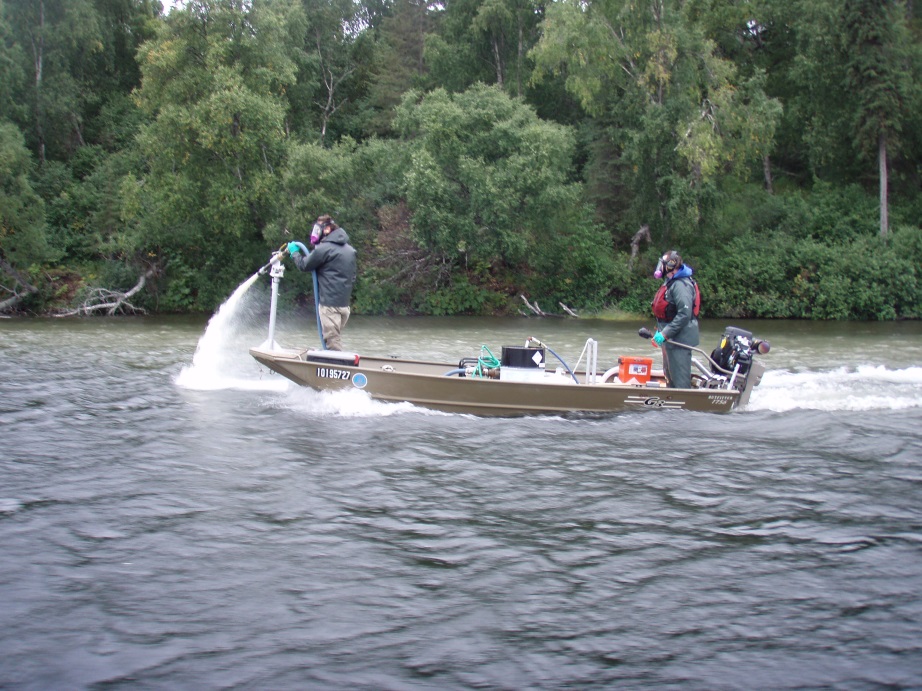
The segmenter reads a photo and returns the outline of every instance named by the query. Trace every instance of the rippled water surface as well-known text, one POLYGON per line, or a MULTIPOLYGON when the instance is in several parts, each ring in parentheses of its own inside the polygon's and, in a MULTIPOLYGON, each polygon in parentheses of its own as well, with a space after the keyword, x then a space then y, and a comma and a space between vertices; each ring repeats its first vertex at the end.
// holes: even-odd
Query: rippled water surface
MULTIPOLYGON (((653 687, 695 689, 920 687, 922 681, 922 330, 919 324, 816 325, 793 323, 740 324, 773 340, 767 374, 747 409, 724 416, 660 410, 590 418, 481 419, 371 402, 359 393, 327 395, 293 387, 258 367, 245 351, 266 337, 259 292, 204 346, 204 319, 0 320, 0 688, 544 689, 653 687)), ((535 336, 575 362, 587 336, 600 340, 600 358, 655 352, 635 335, 638 324, 561 320, 353 319, 345 345, 363 352, 454 360, 535 336)), ((288 345, 317 338, 308 316, 282 318, 278 338, 288 345)), ((704 324, 704 341, 716 343, 724 323, 704 324)))

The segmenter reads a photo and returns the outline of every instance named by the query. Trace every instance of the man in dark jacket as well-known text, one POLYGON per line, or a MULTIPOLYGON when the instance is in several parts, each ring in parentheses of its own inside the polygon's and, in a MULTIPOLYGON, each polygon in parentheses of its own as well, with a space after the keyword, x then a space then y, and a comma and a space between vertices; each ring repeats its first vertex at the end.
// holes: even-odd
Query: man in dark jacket
POLYGON ((341 335, 350 315, 350 301, 357 270, 355 249, 350 245, 347 233, 328 215, 321 215, 314 225, 310 241, 316 248, 305 256, 302 252, 300 243, 289 243, 288 250, 297 267, 302 271, 316 271, 319 293, 318 299, 321 328, 326 349, 342 351, 341 335))
POLYGON ((671 388, 690 388, 692 351, 676 344, 699 346, 699 326, 697 317, 700 306, 700 293, 692 276, 693 270, 683 263, 682 257, 675 250, 665 253, 660 261, 666 281, 654 300, 653 310, 657 320, 657 331, 652 341, 663 349, 664 372, 671 388))

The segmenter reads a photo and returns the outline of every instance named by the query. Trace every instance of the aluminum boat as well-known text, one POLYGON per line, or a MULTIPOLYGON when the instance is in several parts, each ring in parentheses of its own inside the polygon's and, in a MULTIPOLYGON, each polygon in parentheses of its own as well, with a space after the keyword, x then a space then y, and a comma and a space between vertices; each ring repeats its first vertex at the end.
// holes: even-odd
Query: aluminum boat
POLYGON ((612 413, 641 409, 685 409, 695 411, 724 413, 747 404, 753 389, 759 384, 765 368, 753 355, 768 352, 767 342, 754 339, 750 332, 728 326, 719 345, 710 355, 694 347, 692 387, 687 389, 669 388, 662 369, 655 369, 653 358, 623 356, 604 371, 598 366, 598 342, 588 339, 576 367, 571 369, 561 358, 548 363, 548 354, 557 354, 535 338, 528 338, 522 346, 504 346, 499 359, 483 345, 479 354, 452 363, 362 355, 355 353, 314 349, 296 349, 262 346, 249 349, 252 356, 263 365, 298 384, 320 391, 359 389, 379 401, 404 402, 441 411, 488 416, 513 416, 576 413, 612 413))

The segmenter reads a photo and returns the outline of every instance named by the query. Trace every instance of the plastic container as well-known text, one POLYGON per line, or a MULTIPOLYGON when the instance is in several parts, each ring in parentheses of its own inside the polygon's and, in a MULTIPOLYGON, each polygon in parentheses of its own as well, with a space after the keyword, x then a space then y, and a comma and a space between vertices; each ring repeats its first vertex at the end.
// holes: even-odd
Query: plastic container
POLYGON ((643 357, 620 356, 618 360, 619 366, 619 374, 618 376, 622 383, 628 383, 642 385, 647 384, 651 377, 653 362, 653 358, 643 357))

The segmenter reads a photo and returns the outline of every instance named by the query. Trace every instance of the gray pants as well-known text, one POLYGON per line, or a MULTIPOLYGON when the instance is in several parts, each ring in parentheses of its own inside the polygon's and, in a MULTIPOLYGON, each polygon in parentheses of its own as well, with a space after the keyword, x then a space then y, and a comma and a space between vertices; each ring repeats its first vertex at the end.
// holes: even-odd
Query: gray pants
POLYGON ((673 345, 667 341, 663 346, 663 361, 664 371, 669 387, 674 388, 691 388, 691 370, 692 350, 673 345))
POLYGON ((351 312, 349 307, 334 307, 321 305, 319 314, 323 337, 327 349, 331 350, 342 351, 342 346, 341 337, 342 331, 348 321, 351 312))

